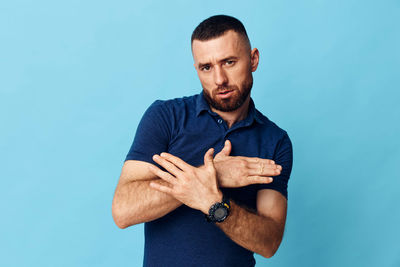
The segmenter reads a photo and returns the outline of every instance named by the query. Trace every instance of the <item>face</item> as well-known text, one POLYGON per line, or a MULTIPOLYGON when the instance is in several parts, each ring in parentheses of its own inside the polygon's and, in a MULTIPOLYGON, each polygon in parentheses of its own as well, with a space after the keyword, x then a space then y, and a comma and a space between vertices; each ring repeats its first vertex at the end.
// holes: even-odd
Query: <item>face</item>
POLYGON ((192 44, 192 50, 196 69, 203 88, 204 95, 209 104, 215 109, 226 112, 233 111, 242 106, 245 101, 249 98, 253 82, 252 72, 256 70, 258 65, 259 53, 255 47, 252 51, 248 43, 238 34, 233 31, 229 31, 220 37, 206 41, 194 40, 192 44))

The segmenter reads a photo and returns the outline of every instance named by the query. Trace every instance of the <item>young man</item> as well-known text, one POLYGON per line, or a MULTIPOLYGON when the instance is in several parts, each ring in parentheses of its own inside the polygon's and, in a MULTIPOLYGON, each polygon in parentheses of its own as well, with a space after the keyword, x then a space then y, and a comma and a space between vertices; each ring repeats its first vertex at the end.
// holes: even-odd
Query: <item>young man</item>
POLYGON ((145 245, 144 266, 255 266, 253 251, 267 258, 274 255, 282 239, 286 217, 287 201, 287 186, 292 166, 292 147, 288 134, 256 110, 250 95, 253 82, 252 74, 257 68, 259 60, 259 51, 251 46, 244 27, 241 22, 232 17, 221 15, 211 17, 199 24, 192 34, 192 49, 194 64, 203 88, 202 94, 165 101, 156 101, 148 108, 138 127, 134 141, 126 159, 114 197, 112 210, 115 222, 121 229, 145 221, 145 245))

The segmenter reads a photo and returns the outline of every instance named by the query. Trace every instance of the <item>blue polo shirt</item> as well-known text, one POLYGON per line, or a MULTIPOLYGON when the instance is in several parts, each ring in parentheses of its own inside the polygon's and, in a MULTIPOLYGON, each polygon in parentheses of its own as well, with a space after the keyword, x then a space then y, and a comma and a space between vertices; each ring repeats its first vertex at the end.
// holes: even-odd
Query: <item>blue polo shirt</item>
MULTIPOLYGON (((164 101, 156 101, 148 108, 139 124, 133 143, 125 160, 138 160, 156 164, 152 159, 152 155, 167 151, 194 166, 199 166, 203 164, 204 154, 209 148, 213 147, 217 153, 223 148, 225 140, 229 139, 232 144, 231 156, 257 157, 275 160, 283 169, 280 176, 274 177, 274 181, 270 184, 260 184, 237 188, 221 188, 222 192, 238 204, 256 211, 256 201, 257 191, 261 189, 275 189, 287 198, 287 186, 292 166, 292 145, 287 133, 255 109, 253 100, 250 101, 248 117, 229 128, 224 120, 217 114, 211 110, 202 93, 193 96, 164 101)), ((255 266, 255 260, 252 252, 238 245, 225 235, 223 231, 214 224, 206 221, 202 212, 183 205, 163 217, 153 221, 145 223, 145 239, 144 266, 214 266, 219 267, 226 266, 233 267, 255 266)))

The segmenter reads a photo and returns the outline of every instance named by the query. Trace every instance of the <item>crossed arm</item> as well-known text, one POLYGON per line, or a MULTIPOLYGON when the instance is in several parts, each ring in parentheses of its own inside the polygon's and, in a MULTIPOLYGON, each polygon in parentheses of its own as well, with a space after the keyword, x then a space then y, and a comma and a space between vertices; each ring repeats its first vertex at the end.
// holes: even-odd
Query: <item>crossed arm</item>
MULTIPOLYGON (((239 187, 255 183, 268 183, 272 181, 272 176, 280 175, 281 167, 272 161, 255 158, 237 157, 229 156, 231 147, 228 141, 223 150, 212 159, 212 149, 205 154, 205 166, 196 168, 167 153, 156 155, 153 159, 169 172, 163 171, 151 164, 139 161, 127 161, 124 165, 114 198, 112 211, 115 222, 121 228, 125 228, 131 225, 156 219, 161 217, 183 204, 206 213, 212 204, 222 199, 222 194, 218 187, 239 187)), ((232 202, 230 216, 223 222, 217 224, 232 240, 240 245, 265 257, 271 257, 278 248, 282 238, 286 216, 286 199, 279 193, 273 190, 265 189, 259 191, 257 197, 257 211, 250 211, 232 202)))
POLYGON ((257 198, 257 212, 250 211, 231 202, 231 211, 230 215, 224 222, 217 224, 233 241, 242 246, 267 258, 272 257, 278 249, 282 239, 283 235, 286 217, 286 200, 279 192, 269 189, 259 190, 257 198))

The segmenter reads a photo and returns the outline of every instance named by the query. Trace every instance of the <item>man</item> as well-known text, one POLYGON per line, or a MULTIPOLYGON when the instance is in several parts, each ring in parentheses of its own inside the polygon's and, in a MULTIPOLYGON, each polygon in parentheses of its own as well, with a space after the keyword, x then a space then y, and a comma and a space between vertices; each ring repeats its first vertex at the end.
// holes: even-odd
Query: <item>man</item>
POLYGON ((282 239, 286 217, 287 201, 287 185, 292 165, 292 147, 288 134, 255 109, 250 93, 253 82, 252 74, 257 68, 259 60, 259 51, 251 46, 244 27, 241 22, 232 17, 221 15, 211 17, 199 24, 192 34, 192 49, 194 64, 203 88, 202 93, 194 96, 154 102, 145 113, 138 127, 134 141, 126 159, 114 197, 112 210, 115 222, 121 229, 145 221, 145 245, 144 266, 255 266, 254 252, 266 257, 273 257, 282 239))

